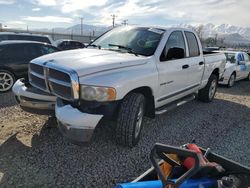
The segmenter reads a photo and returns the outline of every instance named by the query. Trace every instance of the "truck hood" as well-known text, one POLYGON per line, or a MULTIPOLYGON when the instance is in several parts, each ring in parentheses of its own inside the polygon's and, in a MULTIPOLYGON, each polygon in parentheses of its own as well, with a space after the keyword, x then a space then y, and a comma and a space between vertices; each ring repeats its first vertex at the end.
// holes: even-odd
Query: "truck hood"
POLYGON ((89 49, 85 49, 71 50, 67 51, 59 52, 42 56, 31 61, 34 62, 47 62, 49 61, 65 68, 72 69, 77 72, 79 77, 99 72, 133 66, 138 66, 147 63, 149 57, 140 56, 136 56, 133 54, 116 52, 116 51, 105 50, 95 49, 89 49))

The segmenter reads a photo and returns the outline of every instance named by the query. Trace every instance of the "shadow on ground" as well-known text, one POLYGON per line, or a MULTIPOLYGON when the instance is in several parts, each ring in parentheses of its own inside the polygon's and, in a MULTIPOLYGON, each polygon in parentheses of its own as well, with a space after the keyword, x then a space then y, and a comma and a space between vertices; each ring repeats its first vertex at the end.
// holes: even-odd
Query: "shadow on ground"
POLYGON ((242 95, 246 96, 250 96, 250 81, 244 80, 236 82, 234 86, 231 88, 226 87, 228 86, 220 85, 220 87, 218 88, 218 92, 221 93, 233 95, 244 96, 242 95))
POLYGON ((194 101, 163 115, 158 116, 153 120, 146 119, 141 139, 137 147, 131 149, 119 146, 114 143, 114 130, 115 126, 113 122, 105 121, 101 122, 95 132, 92 142, 89 146, 81 147, 72 144, 63 138, 55 126, 55 122, 51 121, 45 123, 39 135, 37 134, 32 137, 31 147, 25 145, 17 139, 17 135, 10 136, 0 147, 0 172, 4 174, 0 183, 0 187, 68 187, 112 187, 118 182, 130 181, 141 174, 145 170, 150 167, 149 156, 150 150, 156 142, 164 143, 178 146, 191 141, 194 137, 200 146, 209 147, 217 153, 225 156, 244 164, 250 164, 249 138, 250 126, 250 108, 236 103, 216 99, 213 103, 207 104, 201 103, 194 101))
POLYGON ((0 93, 0 108, 8 107, 12 106, 17 105, 14 95, 12 92, 13 91, 8 91, 10 92, 0 93))

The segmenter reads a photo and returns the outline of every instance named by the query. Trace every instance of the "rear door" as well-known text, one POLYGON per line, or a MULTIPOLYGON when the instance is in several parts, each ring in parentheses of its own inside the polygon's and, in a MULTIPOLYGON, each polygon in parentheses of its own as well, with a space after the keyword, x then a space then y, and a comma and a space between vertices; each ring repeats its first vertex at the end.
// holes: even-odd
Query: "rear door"
POLYGON ((161 54, 160 60, 159 61, 157 65, 158 66, 159 78, 159 96, 157 100, 159 106, 160 106, 177 99, 181 97, 179 96, 184 96, 188 91, 189 90, 188 85, 187 78, 189 59, 185 57, 187 51, 183 33, 182 31, 173 31, 169 36, 169 37, 161 54), (178 48, 183 50, 184 52, 184 57, 176 59, 170 59, 168 58, 170 50, 174 48, 178 48))
POLYGON ((189 66, 188 71, 188 79, 187 77, 188 86, 194 90, 198 89, 197 88, 201 83, 202 77, 204 70, 205 65, 204 62, 204 58, 200 49, 197 37, 196 36, 193 32, 185 31, 184 30, 186 40, 188 45, 188 62, 189 66))

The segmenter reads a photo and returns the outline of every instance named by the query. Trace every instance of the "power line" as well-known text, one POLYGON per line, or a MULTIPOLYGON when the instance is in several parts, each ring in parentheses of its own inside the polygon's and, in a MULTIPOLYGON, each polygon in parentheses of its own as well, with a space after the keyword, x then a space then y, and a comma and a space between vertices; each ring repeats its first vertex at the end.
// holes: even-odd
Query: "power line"
POLYGON ((112 19, 112 23, 114 29, 115 26, 115 18, 118 17, 114 14, 111 15, 112 19))

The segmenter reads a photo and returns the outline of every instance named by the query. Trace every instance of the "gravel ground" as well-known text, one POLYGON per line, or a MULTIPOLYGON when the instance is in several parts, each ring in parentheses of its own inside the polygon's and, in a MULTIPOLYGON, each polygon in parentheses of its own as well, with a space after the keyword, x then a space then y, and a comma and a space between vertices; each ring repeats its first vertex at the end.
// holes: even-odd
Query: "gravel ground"
POLYGON ((114 143, 114 123, 107 121, 101 121, 95 132, 92 143, 88 146, 82 147, 76 146, 70 143, 63 138, 58 131, 54 121, 48 121, 48 117, 44 116, 38 116, 23 112, 16 104, 11 93, 0 94, 0 187, 113 187, 115 183, 132 180, 144 171, 151 166, 149 159, 149 153, 155 142, 165 143, 178 146, 188 142, 195 138, 197 143, 204 147, 210 147, 214 151, 229 158, 249 166, 250 162, 250 91, 249 82, 245 81, 241 81, 233 88, 229 89, 224 87, 220 87, 216 96, 214 102, 208 104, 193 101, 169 112, 159 116, 153 120, 145 119, 145 126, 143 130, 141 140, 137 147, 130 149, 119 146, 114 143))

